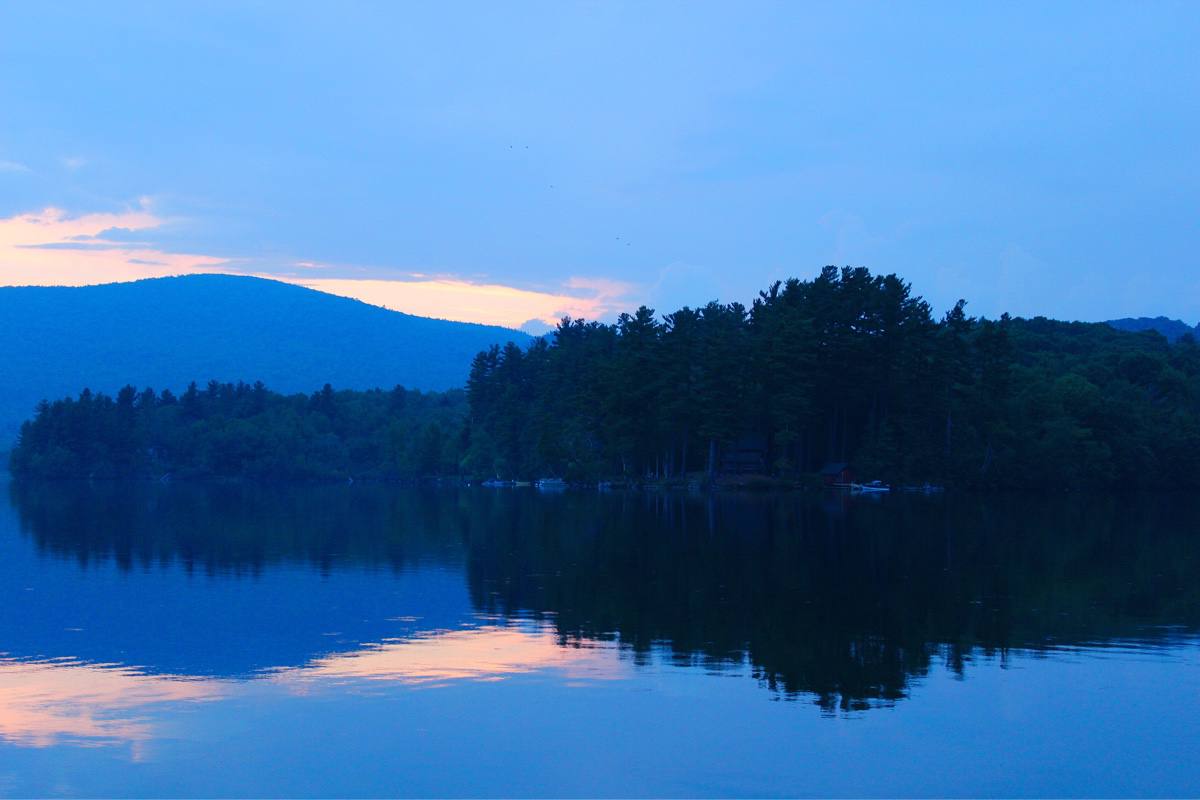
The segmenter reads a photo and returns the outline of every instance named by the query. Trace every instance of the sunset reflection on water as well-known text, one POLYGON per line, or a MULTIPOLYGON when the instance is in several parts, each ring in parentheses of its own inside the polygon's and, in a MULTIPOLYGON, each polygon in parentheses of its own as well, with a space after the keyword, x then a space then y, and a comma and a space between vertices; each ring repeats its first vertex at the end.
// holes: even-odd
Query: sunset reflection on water
POLYGON ((227 681, 147 674, 131 667, 105 664, 87 664, 66 658, 32 661, 0 659, 0 740, 26 747, 47 747, 62 744, 96 745, 143 742, 153 737, 153 726, 145 716, 152 707, 170 703, 210 701, 226 695, 231 684, 227 681))
POLYGON ((392 681, 407 684, 432 685, 461 680, 497 680, 514 675, 539 671, 555 672, 572 681, 619 679, 627 674, 625 664, 618 659, 615 646, 592 642, 564 644, 546 627, 528 628, 493 624, 458 630, 428 632, 412 638, 367 645, 359 650, 322 656, 299 668, 273 670, 273 679, 290 686, 318 681, 362 679, 392 681))
POLYGON ((414 637, 367 644, 353 651, 324 654, 299 667, 273 667, 249 679, 236 679, 153 674, 122 664, 89 664, 69 658, 38 660, 0 659, 0 740, 23 747, 49 747, 59 745, 96 746, 143 743, 155 737, 154 711, 169 704, 206 702, 232 698, 249 684, 277 686, 292 695, 311 694, 357 681, 384 682, 408 686, 435 687, 458 681, 495 681, 522 674, 545 672, 573 685, 592 680, 612 680, 627 677, 629 666, 619 659, 616 645, 604 643, 562 643, 547 625, 513 626, 487 624, 455 630, 425 632, 414 637))

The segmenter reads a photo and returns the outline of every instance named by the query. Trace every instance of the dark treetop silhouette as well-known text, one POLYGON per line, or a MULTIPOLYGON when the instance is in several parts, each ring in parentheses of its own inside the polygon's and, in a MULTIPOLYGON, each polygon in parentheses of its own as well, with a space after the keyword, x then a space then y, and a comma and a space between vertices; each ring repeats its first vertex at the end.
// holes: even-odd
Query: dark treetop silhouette
POLYGON ((475 358, 469 382, 472 465, 507 476, 550 474, 586 477, 621 475, 681 476, 691 470, 720 471, 723 450, 759 449, 765 470, 784 475, 815 471, 827 462, 853 462, 859 473, 890 480, 998 487, 1129 486, 1200 487, 1200 348, 1190 335, 1171 345, 1157 333, 1124 333, 1103 324, 1065 323, 1042 318, 986 320, 967 317, 962 301, 939 321, 933 321, 929 306, 895 275, 873 276, 866 270, 827 267, 816 280, 775 283, 747 309, 738 303, 682 309, 659 319, 646 307, 609 325, 564 319, 554 335, 528 348, 494 347, 475 358))

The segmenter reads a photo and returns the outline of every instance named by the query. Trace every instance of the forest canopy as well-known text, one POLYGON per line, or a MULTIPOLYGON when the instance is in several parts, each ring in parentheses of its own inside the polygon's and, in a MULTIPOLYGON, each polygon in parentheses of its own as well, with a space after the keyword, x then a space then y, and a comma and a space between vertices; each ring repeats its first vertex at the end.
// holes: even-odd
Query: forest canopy
POLYGON ((518 479, 560 477, 572 481, 706 480, 737 472, 797 481, 833 463, 848 465, 861 479, 985 488, 1200 487, 1200 348, 1191 334, 1171 343, 1155 332, 1129 333, 1100 324, 969 316, 962 301, 941 318, 896 275, 877 276, 864 269, 826 267, 815 279, 779 281, 760 293, 751 305, 713 303, 660 316, 646 306, 609 324, 564 318, 555 331, 524 348, 514 343, 482 351, 474 358, 466 391, 335 391, 329 386, 311 395, 279 395, 260 384, 194 384, 181 396, 126 387, 113 398, 85 391, 78 397, 40 404, 11 455, 14 473, 49 477, 210 476, 277 480, 366 478, 388 480, 435 476, 518 479))
POLYGON ((41 403, 33 420, 25 423, 10 462, 14 474, 54 478, 181 477, 247 478, 257 480, 344 480, 348 478, 398 479, 456 473, 466 402, 462 390, 428 393, 397 387, 389 391, 335 391, 329 384, 311 395, 280 395, 260 384, 212 382, 200 390, 194 383, 181 395, 125 386, 115 398, 85 390, 76 398, 41 403))
POLYGON ((759 294, 751 305, 711 303, 661 316, 645 306, 609 325, 565 318, 554 333, 527 348, 494 347, 474 359, 468 386, 472 422, 471 461, 504 476, 554 474, 580 478, 612 475, 673 476, 750 469, 783 476, 814 472, 830 462, 850 463, 860 476, 899 482, 985 487, 1200 487, 1200 349, 1190 335, 1171 345, 1158 333, 1124 333, 1103 324, 970 317, 962 301, 941 318, 896 275, 874 276, 865 268, 825 268, 814 280, 778 282, 759 294))

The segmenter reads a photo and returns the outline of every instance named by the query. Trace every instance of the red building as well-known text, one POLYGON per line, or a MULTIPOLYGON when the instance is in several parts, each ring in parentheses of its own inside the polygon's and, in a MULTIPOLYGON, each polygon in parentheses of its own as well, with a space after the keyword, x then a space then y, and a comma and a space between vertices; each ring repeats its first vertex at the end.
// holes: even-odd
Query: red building
POLYGON ((829 462, 820 471, 821 480, 825 486, 834 486, 840 484, 848 484, 852 482, 854 478, 853 474, 847 463, 841 462, 829 462))

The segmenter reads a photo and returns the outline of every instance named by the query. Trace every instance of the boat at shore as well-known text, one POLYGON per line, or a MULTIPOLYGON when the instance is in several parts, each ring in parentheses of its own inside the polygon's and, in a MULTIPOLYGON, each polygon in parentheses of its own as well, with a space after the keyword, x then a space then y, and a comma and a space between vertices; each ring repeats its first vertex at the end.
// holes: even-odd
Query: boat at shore
POLYGON ((945 486, 927 483, 920 485, 904 486, 903 490, 910 493, 933 494, 941 493, 945 492, 945 486))

